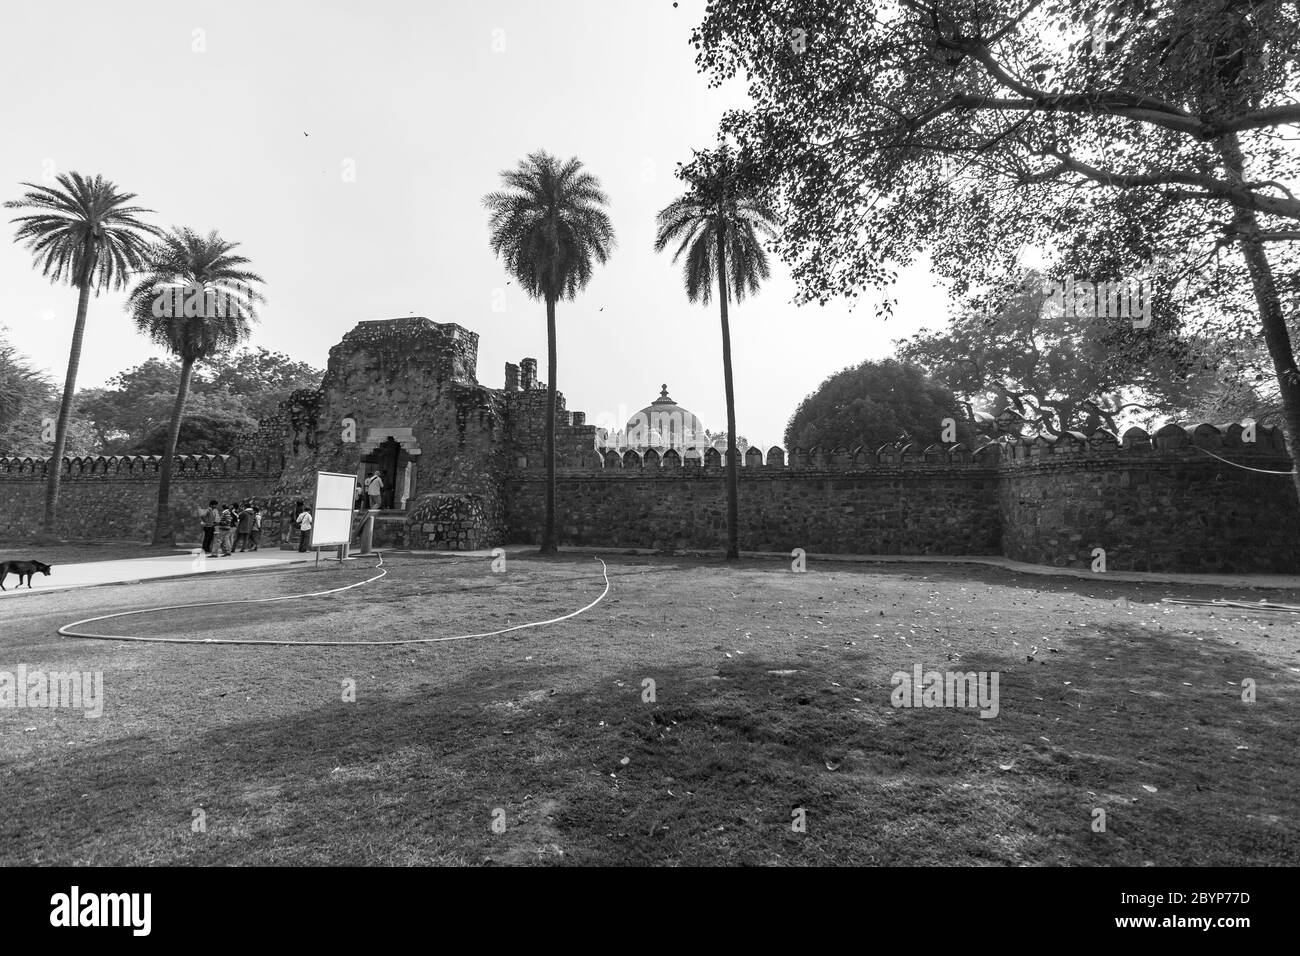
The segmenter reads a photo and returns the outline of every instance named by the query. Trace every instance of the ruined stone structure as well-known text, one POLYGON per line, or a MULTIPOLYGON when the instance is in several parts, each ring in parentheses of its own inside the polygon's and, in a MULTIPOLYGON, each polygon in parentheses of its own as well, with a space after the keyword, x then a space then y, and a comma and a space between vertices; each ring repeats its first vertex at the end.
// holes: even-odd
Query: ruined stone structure
MULTIPOLYGON (((301 398, 298 419, 267 423, 279 431, 286 465, 272 496, 283 509, 310 498, 317 470, 364 474, 377 469, 391 494, 376 522, 377 543, 435 549, 475 549, 494 545, 508 538, 506 481, 513 471, 539 461, 545 434, 546 388, 537 380, 535 359, 507 366, 504 388, 487 388, 476 381, 477 335, 457 325, 433 323, 422 317, 360 323, 332 348, 321 388, 301 398)), ((595 430, 580 412, 569 415, 560 396, 557 403, 557 452, 565 457, 594 448, 595 430)))
MULTIPOLYGON (((868 449, 748 449, 740 475, 740 544, 745 550, 897 554, 1001 555, 1040 564, 1088 568, 1101 547, 1109 570, 1300 571, 1300 512, 1288 477, 1291 461, 1278 431, 1206 424, 1189 430, 1169 424, 1152 435, 1132 428, 1120 439, 1106 432, 990 444, 868 449)), ((476 379, 477 335, 457 325, 410 318, 360 323, 332 349, 320 389, 296 392, 234 456, 181 456, 171 497, 178 529, 194 528, 197 509, 209 499, 259 497, 270 505, 267 539, 290 540, 288 516, 296 499, 310 500, 316 470, 358 474, 379 470, 394 494, 379 515, 375 542, 386 547, 463 550, 539 540, 544 509, 546 394, 533 358, 506 365, 503 388, 482 386, 476 379)), ((725 472, 720 452, 597 447, 597 430, 557 398, 558 529, 561 541, 576 545, 675 549, 720 549, 725 542, 725 472)), ((158 466, 157 457, 67 459, 60 508, 61 531, 71 537, 143 537, 151 527, 158 466)), ((39 526, 46 461, 0 459, 0 513, 4 533, 34 531, 39 526)))

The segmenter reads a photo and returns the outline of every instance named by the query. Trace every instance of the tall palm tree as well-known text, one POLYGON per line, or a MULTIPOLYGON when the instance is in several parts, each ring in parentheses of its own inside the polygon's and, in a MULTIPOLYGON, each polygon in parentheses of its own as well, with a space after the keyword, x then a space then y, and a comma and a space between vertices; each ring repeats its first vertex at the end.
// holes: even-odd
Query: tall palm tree
POLYGON ((727 424, 727 452, 728 529, 727 560, 738 559, 738 468, 740 460, 737 444, 728 306, 730 295, 741 301, 747 293, 757 293, 761 282, 769 277, 768 259, 759 239, 776 235, 777 219, 775 212, 762 198, 744 164, 726 145, 701 154, 679 174, 689 184, 689 190, 658 213, 655 250, 660 253, 671 243, 681 241, 673 255, 673 263, 684 257, 683 278, 688 301, 709 305, 715 280, 720 308, 727 424))
POLYGON ((247 338, 264 297, 256 287, 265 281, 247 268, 251 261, 233 252, 238 244, 223 240, 214 230, 204 237, 187 228, 175 228, 149 250, 147 272, 131 292, 126 305, 138 330, 181 360, 181 373, 162 462, 153 539, 155 544, 173 543, 169 505, 170 487, 178 438, 195 364, 228 352, 247 338))
POLYGON ((4 202, 7 208, 36 210, 11 220, 18 225, 14 241, 25 241, 43 275, 55 283, 65 281, 78 290, 78 304, 62 398, 56 427, 54 447, 47 473, 44 525, 47 534, 54 531, 62 462, 76 386, 90 293, 126 286, 130 273, 140 268, 149 238, 159 231, 136 217, 151 210, 129 205, 136 195, 120 192, 115 184, 98 175, 90 179, 75 172, 57 176, 58 187, 22 183, 30 190, 21 199, 4 202))
POLYGON ((555 530, 556 488, 555 484, 556 350, 555 304, 560 299, 572 300, 591 280, 594 262, 605 263, 615 244, 612 223, 603 208, 609 203, 597 180, 575 157, 563 162, 544 151, 536 151, 501 176, 505 189, 488 194, 483 201, 490 214, 491 247, 527 295, 545 301, 548 337, 548 382, 546 444, 547 485, 545 525, 540 552, 553 554, 557 549, 555 530))

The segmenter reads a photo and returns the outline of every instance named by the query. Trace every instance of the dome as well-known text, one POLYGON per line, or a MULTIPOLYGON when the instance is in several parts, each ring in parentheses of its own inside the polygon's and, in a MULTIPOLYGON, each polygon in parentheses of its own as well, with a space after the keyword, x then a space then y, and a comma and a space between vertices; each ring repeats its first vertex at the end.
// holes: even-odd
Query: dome
POLYGON ((662 451, 672 448, 680 452, 690 449, 702 449, 708 446, 705 425, 693 413, 679 405, 670 397, 665 383, 658 398, 630 418, 625 426, 625 443, 627 447, 641 450, 652 448, 662 451))

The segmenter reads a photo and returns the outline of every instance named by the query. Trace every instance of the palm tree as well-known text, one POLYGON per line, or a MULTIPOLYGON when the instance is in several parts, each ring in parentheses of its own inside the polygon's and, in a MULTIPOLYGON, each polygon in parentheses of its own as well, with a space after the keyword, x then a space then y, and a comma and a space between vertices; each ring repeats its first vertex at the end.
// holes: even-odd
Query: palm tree
POLYGON ((563 162, 544 151, 533 152, 515 168, 500 173, 505 189, 488 194, 483 201, 490 214, 491 247, 527 295, 545 301, 548 337, 548 382, 546 444, 547 481, 545 526, 540 551, 553 554, 557 549, 555 533, 556 488, 555 483, 556 359, 555 303, 561 299, 572 300, 591 280, 594 262, 605 263, 615 244, 612 223, 603 209, 609 202, 597 181, 575 157, 563 162))
POLYGON ((90 293, 125 286, 130 273, 140 268, 150 235, 157 235, 157 228, 139 221, 138 215, 153 211, 128 205, 136 194, 119 192, 116 185, 100 176, 89 178, 75 172, 57 176, 58 187, 22 183, 30 190, 20 199, 5 202, 7 208, 32 209, 37 211, 11 220, 18 225, 14 241, 25 241, 43 275, 55 283, 66 281, 78 290, 78 304, 63 393, 56 427, 54 447, 47 470, 44 530, 53 534, 68 423, 73 405, 90 293))
POLYGON ((149 251, 147 272, 131 292, 126 305, 138 330, 181 360, 181 373, 162 462, 153 543, 173 543, 169 503, 171 478, 181 423, 195 364, 223 354, 246 340, 257 317, 257 306, 266 300, 253 285, 265 283, 260 276, 248 270, 249 259, 233 253, 238 244, 225 241, 214 231, 204 237, 185 227, 171 230, 149 251))
POLYGON ((689 301, 709 305, 715 280, 720 305, 727 426, 728 560, 738 559, 738 469, 740 458, 737 446, 728 306, 730 295, 741 301, 747 293, 757 293, 761 282, 769 277, 768 259, 759 239, 776 235, 776 213, 761 197, 744 164, 724 145, 713 151, 701 153, 678 174, 691 188, 658 213, 655 250, 660 253, 671 243, 682 240, 673 255, 673 263, 685 256, 683 271, 685 290, 689 301))

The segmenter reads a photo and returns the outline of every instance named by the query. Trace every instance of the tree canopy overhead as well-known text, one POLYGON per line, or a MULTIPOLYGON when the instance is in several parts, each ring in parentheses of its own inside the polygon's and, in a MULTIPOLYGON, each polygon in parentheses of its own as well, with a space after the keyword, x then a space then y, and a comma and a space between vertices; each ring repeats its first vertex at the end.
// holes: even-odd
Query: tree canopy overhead
POLYGON ((1170 252, 1181 274, 1167 278, 1197 287, 1201 300, 1237 305, 1248 294, 1255 336, 1266 344, 1291 448, 1300 447, 1300 380, 1287 313, 1295 305, 1300 204, 1290 187, 1300 169, 1300 156, 1286 139, 1300 119, 1300 8, 1291 0, 713 0, 694 35, 700 67, 717 83, 741 74, 748 82, 752 106, 727 115, 722 125, 766 171, 788 226, 778 245, 806 298, 819 301, 892 285, 896 269, 924 254, 957 296, 1012 287, 1028 249, 1044 251, 1057 278, 1069 264, 1092 282, 1122 280, 1170 252))
POLYGON ((1274 0, 1152 0, 1049 2, 1043 0, 714 0, 694 36, 700 65, 716 83, 738 74, 747 77, 753 106, 729 115, 723 125, 775 175, 789 224, 780 246, 809 297, 822 298, 892 281, 891 263, 906 263, 924 247, 936 255, 936 267, 963 278, 1014 258, 1023 244, 1042 244, 1061 231, 1059 218, 1096 191, 1116 190, 1141 196, 1147 204, 1189 201, 1214 209, 1222 239, 1240 233, 1231 213, 1238 208, 1266 216, 1259 236, 1270 239, 1300 236, 1300 205, 1283 183, 1296 172, 1296 156, 1283 142, 1282 127, 1300 120, 1295 98, 1300 20, 1295 4, 1274 0), (1249 175, 1235 180, 1229 157, 1234 141, 1250 162, 1249 175))

